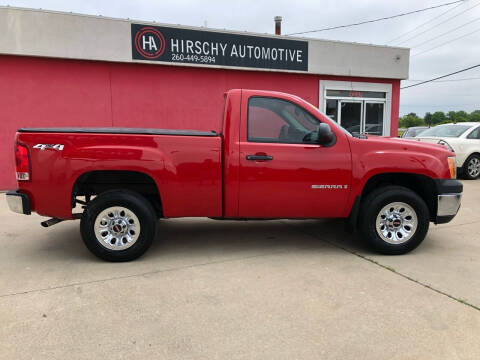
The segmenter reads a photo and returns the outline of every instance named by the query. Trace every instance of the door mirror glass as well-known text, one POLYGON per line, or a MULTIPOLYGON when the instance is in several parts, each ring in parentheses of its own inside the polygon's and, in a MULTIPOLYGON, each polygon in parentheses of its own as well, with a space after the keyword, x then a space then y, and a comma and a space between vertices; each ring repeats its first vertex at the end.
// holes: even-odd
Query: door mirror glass
POLYGON ((327 123, 319 123, 318 130, 317 129, 315 142, 323 146, 330 146, 334 144, 336 139, 334 134, 330 127, 327 123))

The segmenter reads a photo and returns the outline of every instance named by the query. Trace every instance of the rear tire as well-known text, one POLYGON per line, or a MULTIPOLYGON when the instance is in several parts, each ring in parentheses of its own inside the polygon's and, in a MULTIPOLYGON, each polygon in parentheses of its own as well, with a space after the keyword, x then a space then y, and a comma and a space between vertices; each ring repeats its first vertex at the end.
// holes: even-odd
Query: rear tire
POLYGON ((480 156, 476 154, 473 154, 468 157, 463 166, 463 170, 462 172, 465 179, 472 180, 479 178, 480 174, 480 156))
POLYGON ((386 186, 373 191, 362 201, 360 220, 360 229, 363 237, 371 248, 380 253, 390 255, 394 255, 405 254, 416 248, 424 239, 428 231, 429 225, 429 210, 423 199, 410 189, 399 186, 386 186))
POLYGON ((142 196, 132 191, 124 190, 110 190, 99 195, 89 203, 81 218, 80 229, 82 238, 87 248, 95 255, 103 260, 115 262, 131 261, 143 255, 152 243, 155 235, 157 218, 154 210, 149 202, 142 196))

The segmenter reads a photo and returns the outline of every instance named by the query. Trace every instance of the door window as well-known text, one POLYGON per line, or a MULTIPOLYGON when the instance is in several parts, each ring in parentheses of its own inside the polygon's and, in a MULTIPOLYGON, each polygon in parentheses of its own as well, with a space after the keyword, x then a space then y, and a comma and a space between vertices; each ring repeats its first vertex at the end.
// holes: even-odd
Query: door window
POLYGON ((317 130, 319 121, 302 108, 288 101, 273 98, 257 97, 251 97, 248 103, 248 141, 254 142, 295 143, 311 143, 310 139, 312 134, 317 130))
POLYGON ((362 117, 362 102, 353 102, 341 101, 341 125, 347 130, 351 133, 362 133, 361 121, 362 117))
POLYGON ((326 114, 333 120, 338 123, 338 106, 339 100, 333 99, 327 99, 326 102, 326 114))
POLYGON ((476 129, 470 133, 467 137, 469 139, 480 139, 480 127, 476 127, 478 128, 476 129))
POLYGON ((365 126, 364 133, 369 134, 381 136, 383 133, 384 109, 384 103, 374 103, 366 102, 365 107, 365 126))

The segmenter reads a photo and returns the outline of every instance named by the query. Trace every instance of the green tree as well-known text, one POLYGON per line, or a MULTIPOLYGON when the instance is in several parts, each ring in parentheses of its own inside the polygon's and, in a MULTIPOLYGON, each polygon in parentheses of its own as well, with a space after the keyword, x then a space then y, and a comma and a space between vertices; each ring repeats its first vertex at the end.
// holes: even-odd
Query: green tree
POLYGON ((468 117, 469 119, 469 121, 478 122, 480 122, 480 110, 475 110, 470 113, 468 117))
POLYGON ((427 112, 424 117, 424 121, 425 125, 430 126, 431 126, 432 122, 432 114, 429 112, 427 112))
POLYGON ((438 111, 433 114, 432 115, 432 124, 435 125, 436 125, 447 122, 448 120, 448 119, 444 112, 440 111, 438 111))
POLYGON ((469 116, 467 112, 463 111, 457 111, 456 114, 456 122, 467 122, 469 120, 469 116))
POLYGON ((399 119, 399 126, 403 128, 406 128, 416 126, 420 126, 424 124, 423 119, 418 117, 415 113, 410 113, 405 116, 404 116, 399 119))
POLYGON ((452 123, 465 122, 469 120, 469 115, 464 111, 449 111, 448 113, 448 117, 449 121, 454 122, 452 123))
POLYGON ((455 123, 456 121, 456 112, 454 111, 450 111, 447 113, 448 121, 455 123))

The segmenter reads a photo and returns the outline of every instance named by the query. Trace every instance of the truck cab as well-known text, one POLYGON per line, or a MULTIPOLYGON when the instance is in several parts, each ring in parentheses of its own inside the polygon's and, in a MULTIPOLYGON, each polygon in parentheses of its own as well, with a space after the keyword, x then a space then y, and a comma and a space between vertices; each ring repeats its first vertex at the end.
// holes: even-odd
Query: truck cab
MULTIPOLYGON (((226 116, 224 124, 224 136, 229 136, 228 141, 238 148, 235 159, 229 158, 227 150, 224 152, 225 164, 238 163, 238 169, 231 190, 226 194, 238 193, 238 199, 227 199, 226 216, 249 218, 298 218, 339 217, 344 215, 350 192, 352 170, 350 149, 346 133, 340 128, 315 115, 315 108, 298 98, 278 93, 242 90, 244 91, 230 93, 226 103, 238 101, 241 109, 238 120, 232 121, 226 116), (322 123, 328 130, 319 139, 319 128, 322 123), (233 132, 228 126, 233 123, 238 123, 233 132)), ((231 182, 230 176, 224 176, 231 182)))

